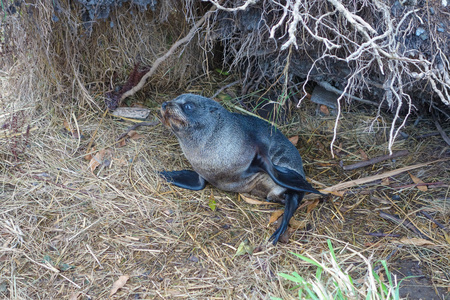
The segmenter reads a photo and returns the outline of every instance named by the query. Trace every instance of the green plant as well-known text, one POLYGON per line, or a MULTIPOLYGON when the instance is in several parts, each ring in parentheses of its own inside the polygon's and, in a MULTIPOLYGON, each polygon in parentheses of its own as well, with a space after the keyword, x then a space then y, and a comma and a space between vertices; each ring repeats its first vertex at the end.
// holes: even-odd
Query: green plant
MULTIPOLYGON (((349 248, 345 248, 362 258, 367 268, 367 272, 362 283, 356 284, 354 279, 343 269, 338 261, 333 247, 330 240, 328 240, 328 246, 330 251, 324 255, 325 262, 319 262, 311 256, 306 256, 294 253, 293 254, 302 260, 318 268, 317 269, 314 277, 309 278, 299 275, 296 271, 291 274, 279 273, 280 276, 294 283, 293 290, 298 289, 298 295, 299 299, 360 299, 374 300, 383 299, 389 300, 400 299, 399 292, 399 284, 402 282, 397 283, 394 277, 389 271, 385 260, 380 261, 385 271, 387 283, 373 269, 372 265, 369 260, 356 251, 349 248)), ((271 300, 278 300, 282 298, 272 297, 271 300)))

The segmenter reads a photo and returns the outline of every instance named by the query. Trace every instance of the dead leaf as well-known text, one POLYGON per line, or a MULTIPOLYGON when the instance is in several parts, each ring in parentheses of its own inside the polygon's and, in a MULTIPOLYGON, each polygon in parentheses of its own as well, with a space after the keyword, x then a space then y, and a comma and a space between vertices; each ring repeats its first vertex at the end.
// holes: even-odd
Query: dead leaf
POLYGON ((121 275, 118 280, 114 282, 110 292, 110 296, 114 295, 117 291, 125 285, 129 278, 129 276, 127 275, 121 275))
POLYGON ((302 221, 294 220, 296 219, 291 219, 289 223, 289 226, 294 229, 298 230, 299 229, 304 229, 306 227, 307 223, 307 222, 303 220, 302 221))
MULTIPOLYGON (((318 191, 324 194, 329 194, 334 195, 340 197, 344 197, 345 193, 345 191, 329 191, 326 189, 322 189, 318 191)), ((315 195, 317 195, 316 193, 315 195)), ((316 198, 315 196, 314 198, 316 198)))
POLYGON ((389 177, 385 177, 387 178, 383 178, 381 181, 381 185, 385 186, 389 186, 390 185, 390 181, 389 177))
POLYGON ((63 124, 65 129, 69 132, 73 132, 72 131, 71 127, 68 121, 67 123, 67 120, 64 120, 63 124))
MULTIPOLYGON (((410 173, 409 174, 411 178, 415 184, 419 184, 424 183, 422 180, 415 176, 410 173)), ((417 188, 421 191, 426 192, 428 190, 427 186, 423 186, 425 185, 421 186, 417 186, 417 188)))
POLYGON ((250 204, 259 205, 276 205, 280 203, 265 201, 261 201, 242 195, 244 194, 239 194, 240 197, 246 202, 250 204))
POLYGON ((123 139, 120 139, 117 146, 118 148, 126 146, 127 144, 126 138, 121 138, 123 139))
POLYGON ((101 164, 102 164, 106 151, 105 149, 102 149, 90 160, 89 167, 92 173, 93 173, 96 168, 101 164))
POLYGON ((365 161, 369 160, 368 156, 362 149, 358 149, 360 150, 358 151, 360 155, 361 158, 365 161))
POLYGON ((271 215, 269 221, 269 225, 273 223, 278 220, 278 219, 284 212, 284 210, 276 210, 278 211, 274 211, 271 215))
POLYGON ((295 136, 293 136, 289 138, 289 140, 292 144, 296 146, 299 140, 299 136, 297 135, 295 136))
POLYGON ((209 198, 208 205, 212 211, 216 211, 216 203, 214 195, 211 189, 211 193, 209 198))
POLYGON ((77 139, 79 138, 79 134, 77 130, 72 128, 69 123, 68 121, 64 120, 63 124, 65 129, 66 129, 66 131, 72 135, 72 137, 76 138, 77 139))
POLYGON ((400 242, 404 244, 419 246, 424 246, 429 245, 433 246, 436 245, 432 242, 428 240, 419 238, 412 238, 410 239, 406 238, 402 238, 401 240, 400 238, 400 242))
POLYGON ((252 255, 253 252, 255 247, 251 245, 247 238, 246 240, 242 241, 238 247, 238 248, 234 256, 239 256, 247 254, 252 255))
POLYGON ((72 292, 69 297, 69 300, 77 300, 79 295, 82 293, 80 292, 72 292))
POLYGON ((325 148, 324 144, 319 141, 317 141, 316 144, 317 147, 320 151, 324 151, 325 149, 325 148))
POLYGON ((93 159, 92 153, 95 152, 95 151, 96 150, 94 146, 89 152, 89 153, 84 156, 84 159, 88 161, 91 161, 92 157, 93 159))
POLYGON ((115 158, 113 159, 116 164, 120 166, 122 166, 127 165, 127 161, 123 158, 115 158))
POLYGON ((321 113, 327 116, 331 114, 330 113, 328 107, 325 105, 320 105, 320 108, 319 109, 321 113))
POLYGON ((130 139, 135 140, 142 138, 146 137, 145 136, 138 133, 134 130, 130 130, 132 131, 128 132, 128 134, 127 134, 130 139))
POLYGON ((133 103, 132 107, 143 108, 148 108, 143 104, 145 103, 139 102, 135 102, 137 103, 133 103))
POLYGON ((307 206, 307 213, 309 213, 314 209, 316 208, 319 203, 319 199, 315 199, 312 203, 307 206))

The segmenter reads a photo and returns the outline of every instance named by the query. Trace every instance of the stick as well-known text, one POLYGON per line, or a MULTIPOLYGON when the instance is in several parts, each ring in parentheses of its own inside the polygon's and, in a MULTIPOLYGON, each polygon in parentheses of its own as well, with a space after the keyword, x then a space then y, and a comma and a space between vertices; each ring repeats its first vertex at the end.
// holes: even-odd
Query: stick
POLYGON ((420 215, 421 214, 433 222, 439 227, 444 230, 446 230, 446 227, 445 226, 441 224, 437 221, 430 215, 426 212, 422 210, 423 211, 419 211, 420 215))
POLYGON ((124 133, 116 140, 119 141, 128 135, 129 132, 138 128, 138 127, 145 126, 154 126, 160 123, 159 121, 153 121, 149 122, 141 122, 134 125, 128 128, 125 133, 124 133))
POLYGON ((377 157, 371 159, 366 161, 362 161, 357 163, 345 166, 343 166, 343 169, 347 171, 371 165, 386 160, 408 155, 410 153, 406 150, 402 150, 402 151, 395 152, 391 155, 385 155, 377 157))
POLYGON ((398 234, 393 234, 379 233, 375 233, 377 232, 373 233, 369 232, 370 233, 365 233, 368 235, 378 237, 400 237, 400 235, 398 234))
POLYGON ((442 159, 433 161, 425 163, 418 164, 397 169, 380 174, 366 177, 346 182, 340 183, 336 185, 320 190, 320 192, 327 194, 334 191, 340 191, 356 186, 365 184, 370 182, 397 175, 404 172, 423 167, 439 162, 450 160, 449 158, 442 159))
POLYGON ((426 239, 430 240, 430 238, 419 230, 416 226, 415 226, 409 221, 405 219, 403 220, 393 215, 380 211, 379 215, 383 218, 388 220, 398 225, 401 225, 406 228, 410 230, 420 236, 426 239))
POLYGON ((442 182, 434 182, 430 183, 417 183, 405 185, 397 186, 391 186, 391 188, 396 189, 403 189, 413 187, 424 186, 428 187, 435 186, 445 186, 443 187, 449 186, 442 182))
POLYGON ((444 131, 437 120, 434 121, 436 122, 434 122, 437 129, 442 137, 446 143, 450 146, 450 139, 449 137, 444 131))
POLYGON ((211 98, 215 98, 217 96, 224 90, 236 84, 240 83, 240 80, 236 80, 238 81, 235 81, 219 89, 211 98))
POLYGON ((147 79, 154 74, 156 70, 162 62, 164 62, 168 57, 172 55, 177 48, 183 44, 187 43, 194 35, 198 30, 200 26, 204 23, 206 19, 211 13, 215 12, 216 8, 214 5, 201 19, 196 22, 187 35, 183 38, 174 43, 168 51, 162 56, 157 59, 156 60, 149 71, 143 76, 137 85, 122 95, 119 102, 122 102, 126 98, 133 95, 138 91, 143 88, 147 79))

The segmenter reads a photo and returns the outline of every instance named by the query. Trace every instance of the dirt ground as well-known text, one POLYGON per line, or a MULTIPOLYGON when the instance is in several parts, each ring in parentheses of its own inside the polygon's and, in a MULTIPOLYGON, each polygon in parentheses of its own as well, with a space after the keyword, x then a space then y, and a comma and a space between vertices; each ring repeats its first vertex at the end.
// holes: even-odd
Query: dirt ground
MULTIPOLYGON (((404 130, 405 136, 394 144, 394 151, 409 150, 408 155, 350 171, 344 171, 341 166, 386 154, 389 114, 376 119, 374 130, 369 130, 373 117, 364 116, 364 108, 356 105, 344 112, 340 124, 335 158, 331 157, 329 146, 333 135, 334 116, 318 115, 315 104, 307 102, 293 111, 288 125, 279 127, 289 137, 298 137, 297 147, 305 162, 305 171, 315 187, 321 189, 340 183, 426 162, 437 162, 350 189, 344 197, 328 196, 317 201, 311 200, 295 214, 288 244, 280 243, 275 247, 267 242, 277 225, 269 223, 270 215, 283 206, 249 204, 236 194, 221 191, 210 186, 199 192, 183 190, 169 185, 156 174, 158 170, 179 170, 189 167, 174 136, 160 124, 139 129, 136 135, 121 144, 116 139, 132 124, 93 112, 80 110, 62 117, 47 111, 36 109, 32 104, 14 105, 7 101, 1 114, 0 215, 0 299, 107 299, 118 279, 127 281, 110 298, 115 299, 268 299, 273 296, 293 300, 298 295, 294 286, 277 274, 296 272, 306 277, 314 276, 315 268, 295 257, 292 253, 307 254, 321 261, 328 250, 326 239, 331 240, 341 266, 350 273, 355 281, 363 283, 367 269, 359 257, 347 250, 352 248, 371 260, 376 267, 379 259, 387 259, 389 269, 401 277, 415 275, 421 278, 406 281, 402 296, 411 299, 449 299, 450 273, 450 242, 448 225, 450 221, 450 149, 438 134, 431 117, 412 117, 404 130), (253 250, 252 254, 237 255, 237 250, 243 241, 253 250), (421 190, 413 182, 418 178, 429 187, 421 190), (417 293, 418 281, 426 287, 426 292, 417 293), (385 215, 395 216, 404 223, 389 219, 385 215)), ((152 119, 156 119, 158 104, 177 95, 152 95, 149 100, 154 103, 152 119)), ((448 134, 449 124, 441 124, 448 134)))

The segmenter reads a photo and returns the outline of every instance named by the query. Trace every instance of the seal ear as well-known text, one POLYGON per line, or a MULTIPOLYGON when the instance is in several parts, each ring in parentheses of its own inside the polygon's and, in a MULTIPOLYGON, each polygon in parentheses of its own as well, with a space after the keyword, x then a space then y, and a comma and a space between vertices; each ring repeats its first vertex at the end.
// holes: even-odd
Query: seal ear
POLYGON ((212 113, 218 110, 218 108, 216 107, 210 107, 209 112, 212 113))
POLYGON ((182 170, 180 171, 171 171, 173 172, 163 171, 159 172, 159 175, 164 178, 170 183, 182 188, 193 190, 200 190, 204 189, 206 185, 206 181, 199 174, 194 171, 188 170, 182 170))
POLYGON ((271 161, 267 155, 262 155, 257 153, 254 158, 250 166, 246 171, 251 173, 251 174, 262 171, 268 174, 274 182, 281 186, 294 191, 301 192, 307 192, 311 193, 322 194, 314 188, 308 183, 304 177, 295 171, 284 167, 274 165, 271 161))

